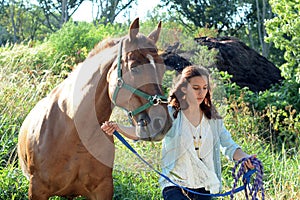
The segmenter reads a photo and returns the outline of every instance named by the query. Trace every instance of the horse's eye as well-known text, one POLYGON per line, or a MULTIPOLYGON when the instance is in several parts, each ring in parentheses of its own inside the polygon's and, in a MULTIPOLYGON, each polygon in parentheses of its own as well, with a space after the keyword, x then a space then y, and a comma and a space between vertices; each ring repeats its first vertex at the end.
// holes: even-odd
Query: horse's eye
POLYGON ((131 70, 135 68, 138 67, 139 63, 139 62, 135 60, 131 60, 129 61, 130 65, 129 63, 130 69, 131 70))

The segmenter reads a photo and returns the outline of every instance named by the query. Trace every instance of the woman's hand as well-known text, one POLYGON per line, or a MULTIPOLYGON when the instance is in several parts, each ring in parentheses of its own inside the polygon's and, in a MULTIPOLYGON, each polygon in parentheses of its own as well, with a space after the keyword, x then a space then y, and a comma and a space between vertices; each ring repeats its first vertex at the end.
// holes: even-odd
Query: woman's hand
POLYGON ((101 129, 107 134, 111 136, 112 136, 115 130, 118 130, 118 126, 117 123, 110 121, 106 121, 101 125, 101 129))
POLYGON ((235 152, 233 156, 233 159, 237 161, 244 158, 248 158, 245 163, 246 167, 249 169, 253 169, 255 168, 252 163, 250 159, 251 158, 255 158, 258 156, 256 155, 251 155, 251 156, 246 153, 243 151, 241 150, 243 149, 238 148, 235 152))
POLYGON ((110 121, 106 121, 101 125, 101 129, 108 135, 112 136, 115 130, 127 137, 127 138, 135 140, 138 140, 139 138, 136 133, 135 131, 135 127, 131 126, 125 126, 121 124, 116 124, 118 123, 110 121))
POLYGON ((250 159, 251 158, 255 158, 258 156, 254 155, 252 155, 246 160, 245 164, 248 169, 254 169, 255 168, 250 159))

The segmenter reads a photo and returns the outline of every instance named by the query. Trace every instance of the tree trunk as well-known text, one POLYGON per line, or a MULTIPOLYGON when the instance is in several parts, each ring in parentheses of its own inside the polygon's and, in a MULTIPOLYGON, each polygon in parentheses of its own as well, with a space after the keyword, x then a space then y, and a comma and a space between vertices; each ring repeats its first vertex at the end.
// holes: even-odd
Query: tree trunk
POLYGON ((262 0, 262 10, 260 10, 259 4, 258 0, 256 0, 257 14, 257 24, 259 40, 261 47, 261 52, 264 57, 268 58, 269 50, 269 45, 266 44, 264 40, 264 39, 266 36, 266 32, 264 24, 264 20, 266 19, 266 11, 267 9, 266 4, 266 0, 262 0))
POLYGON ((67 22, 68 18, 68 4, 67 0, 62 0, 62 4, 61 15, 61 21, 60 26, 62 27, 63 24, 67 22))
POLYGON ((252 34, 252 29, 250 23, 249 19, 247 24, 248 28, 248 33, 249 31, 248 36, 250 42, 251 48, 255 49, 255 47, 252 34))
POLYGON ((15 22, 15 18, 14 20, 15 16, 15 12, 14 10, 15 4, 14 0, 10 0, 10 15, 13 31, 13 43, 16 43, 18 39, 17 38, 17 28, 15 22))
POLYGON ((260 44, 262 49, 261 51, 263 54, 263 38, 261 28, 261 22, 260 11, 259 4, 258 0, 256 0, 256 4, 257 12, 256 10, 257 14, 257 25, 259 41, 260 44))
MULTIPOLYGON (((264 22, 262 27, 263 35, 263 41, 264 45, 263 48, 264 46, 263 51, 263 57, 264 55, 267 59, 269 55, 269 51, 271 44, 269 44, 265 43, 264 38, 268 37, 267 36, 266 30, 265 27, 264 22)), ((268 10, 270 14, 271 12, 271 10, 267 8, 266 3, 267 3, 266 0, 263 0, 263 10, 262 17, 263 23, 265 20, 266 18, 267 20, 266 15, 266 14, 268 10)))

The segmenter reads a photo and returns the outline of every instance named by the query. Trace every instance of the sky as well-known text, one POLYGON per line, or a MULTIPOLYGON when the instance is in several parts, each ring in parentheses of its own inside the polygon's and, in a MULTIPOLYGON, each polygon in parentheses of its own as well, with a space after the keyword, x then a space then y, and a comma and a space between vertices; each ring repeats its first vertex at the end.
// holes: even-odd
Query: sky
MULTIPOLYGON (((139 17, 141 21, 142 20, 146 17, 147 13, 148 10, 152 10, 160 1, 161 0, 137 0, 137 6, 134 4, 132 4, 132 8, 130 13, 130 17, 132 21, 133 20, 137 17, 139 17)), ((91 22, 93 18, 92 15, 92 2, 90 1, 84 1, 78 9, 73 15, 72 17, 74 21, 84 21, 91 22)), ((116 22, 122 22, 126 20, 123 17, 121 13, 120 16, 117 17, 116 22)))

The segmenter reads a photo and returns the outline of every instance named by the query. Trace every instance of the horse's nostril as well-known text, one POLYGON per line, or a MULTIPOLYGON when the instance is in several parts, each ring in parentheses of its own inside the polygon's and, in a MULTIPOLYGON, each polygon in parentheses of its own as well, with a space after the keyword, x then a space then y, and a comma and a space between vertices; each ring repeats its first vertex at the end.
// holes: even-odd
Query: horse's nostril
POLYGON ((160 130, 162 126, 162 120, 158 118, 157 118, 153 120, 153 128, 156 130, 160 130))

